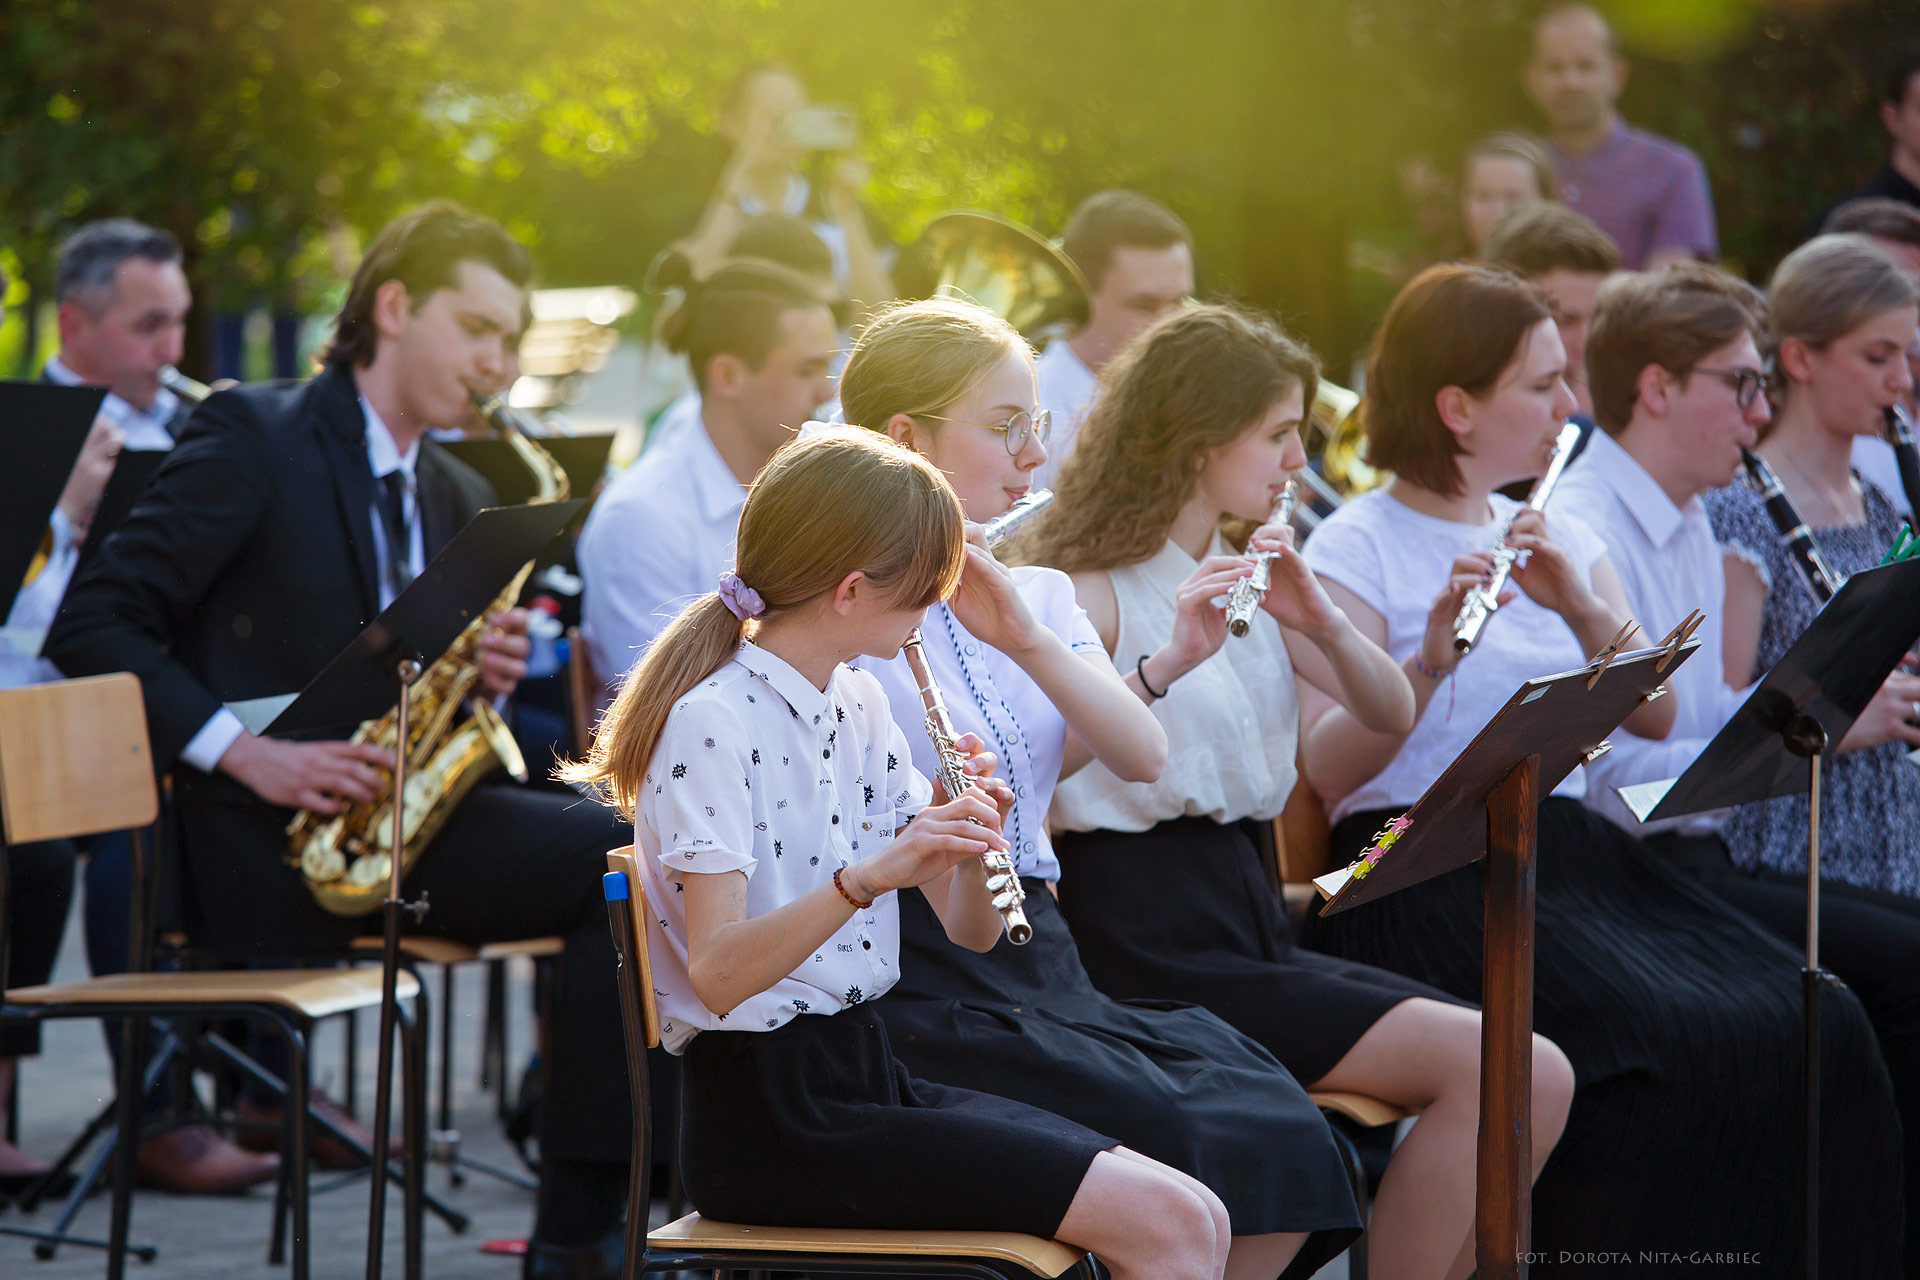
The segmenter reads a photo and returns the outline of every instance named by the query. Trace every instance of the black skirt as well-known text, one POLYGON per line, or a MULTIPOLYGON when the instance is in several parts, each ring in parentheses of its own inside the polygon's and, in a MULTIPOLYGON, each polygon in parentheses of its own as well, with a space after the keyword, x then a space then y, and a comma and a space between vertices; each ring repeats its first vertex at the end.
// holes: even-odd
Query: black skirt
POLYGON ((1469 1003, 1405 976, 1295 947, 1284 910, 1266 876, 1252 825, 1189 817, 1170 820, 1138 834, 1105 830, 1061 835, 1054 842, 1062 868, 1061 902, 1095 986, 1114 997, 1186 1001, 1205 1007, 1267 1048, 1306 1086, 1321 1080, 1390 1008, 1416 996, 1456 1005, 1469 1003))
MULTIPOLYGON (((1725 1275, 1794 1275, 1802 1246, 1802 1016, 1798 956, 1663 864, 1646 846, 1574 801, 1549 797, 1539 808, 1534 1027, 1564 1049, 1576 1070, 1577 1092, 1566 1130, 1535 1187, 1533 1239, 1538 1275, 1588 1274, 1566 1258, 1611 1253, 1729 1253, 1755 1259, 1725 1275)), ((1837 983, 1823 998, 1822 1276, 1899 1276, 1903 1211, 1899 1120, 1873 1033, 1855 996, 1837 983)), ((1478 997, 1481 983, 1484 863, 1476 863, 1332 917, 1310 917, 1308 943, 1403 973, 1465 997, 1478 997)), ((1395 812, 1349 815, 1331 834, 1335 865, 1351 860, 1395 812)), ((1679 1264, 1642 1267, 1634 1274, 1697 1277, 1717 1270, 1679 1264)))
POLYGON ((871 1229, 1012 1231, 1052 1238, 1096 1155, 1120 1142, 1022 1102, 913 1079, 891 1053, 885 1026, 870 1003, 830 1015, 802 1015, 768 1032, 703 1031, 686 1047, 682 1177, 689 1199, 704 1217, 765 1225, 871 1229))
POLYGON ((876 1007, 888 1025, 896 1054, 915 1076, 1011 1097, 1120 1138, 1126 1146, 1198 1178, 1222 1198, 1238 1236, 1301 1231, 1319 1233, 1294 1264, 1303 1276, 1339 1252, 1359 1229, 1356 1205, 1326 1122, 1288 1072, 1261 1047, 1205 1010, 1185 1004, 1113 1000, 1095 989, 1082 966, 1072 934, 1044 882, 1028 878, 1026 907, 1034 937, 1023 947, 1002 943, 983 956, 951 943, 922 894, 901 894, 902 977, 876 1007))

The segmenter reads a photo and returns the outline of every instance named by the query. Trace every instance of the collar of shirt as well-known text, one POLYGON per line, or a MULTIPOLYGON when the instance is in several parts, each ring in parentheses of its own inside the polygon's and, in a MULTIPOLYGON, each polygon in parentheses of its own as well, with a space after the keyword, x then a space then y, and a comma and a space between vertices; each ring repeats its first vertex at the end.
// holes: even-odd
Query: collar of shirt
POLYGON ((1705 518, 1704 508, 1697 497, 1690 498, 1686 508, 1677 507, 1644 466, 1603 430, 1595 429, 1587 448, 1588 462, 1607 482, 1653 546, 1663 549, 1691 517, 1705 518))
POLYGON ((736 658, 750 672, 764 681, 787 702, 796 717, 817 727, 822 725, 833 705, 829 694, 813 686, 810 681, 783 659, 748 640, 742 640, 736 658))
POLYGON ((368 459, 373 477, 378 480, 395 471, 404 472, 407 490, 417 493, 417 468, 420 446, 417 438, 403 455, 399 450, 390 429, 368 400, 363 395, 359 401, 365 418, 368 459))
MULTIPOLYGON (((137 433, 150 437, 155 432, 159 433, 158 441, 149 437, 127 447, 163 447, 171 442, 171 437, 165 429, 179 408, 179 399, 170 389, 160 387, 150 408, 143 411, 109 390, 99 410, 129 435, 137 433)), ((61 385, 74 386, 93 385, 66 366, 55 356, 47 361, 44 372, 49 379, 61 385)))
MULTIPOLYGON (((787 190, 782 199, 779 212, 791 217, 800 217, 806 210, 811 194, 810 183, 803 175, 789 173, 787 190)), ((742 212, 751 217, 763 216, 769 212, 768 205, 752 192, 741 192, 736 199, 742 212)))
POLYGON ((684 449, 694 487, 694 497, 704 518, 711 523, 736 522, 738 513, 744 505, 746 490, 721 456, 702 422, 697 429, 684 432, 677 441, 684 449))
POLYGON ((1547 143, 1554 157, 1560 161, 1563 168, 1582 169, 1602 163, 1608 159, 1627 141, 1630 131, 1622 118, 1616 116, 1611 129, 1604 139, 1590 151, 1577 155, 1568 151, 1550 137, 1547 143))

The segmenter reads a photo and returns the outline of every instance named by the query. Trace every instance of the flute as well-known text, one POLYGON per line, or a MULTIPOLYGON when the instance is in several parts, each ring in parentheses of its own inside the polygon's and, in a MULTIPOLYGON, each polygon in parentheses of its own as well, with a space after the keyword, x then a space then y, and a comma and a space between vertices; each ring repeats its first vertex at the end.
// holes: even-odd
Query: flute
POLYGON ((1816 542, 1810 529, 1793 506, 1776 474, 1756 452, 1742 449, 1742 457, 1752 487, 1759 493, 1790 559, 1819 603, 1823 606, 1844 584, 1845 578, 1836 572, 1825 559, 1816 542))
MULTIPOLYGON (((1226 609, 1227 628, 1232 637, 1245 637, 1250 631, 1254 613, 1264 599, 1270 586, 1271 561, 1279 552, 1271 550, 1255 552, 1253 573, 1234 584, 1228 593, 1226 609)), ((1294 479, 1289 478, 1279 497, 1269 522, 1283 526, 1290 525, 1296 500, 1294 479)))
MULTIPOLYGON (((1469 652, 1478 639, 1487 621, 1499 607, 1498 600, 1519 553, 1508 541, 1512 522, 1511 517, 1503 527, 1493 549, 1493 570, 1487 582, 1468 591, 1454 626, 1454 649, 1463 656, 1469 652)), ((1546 469, 1529 494, 1526 506, 1537 510, 1544 508, 1579 439, 1580 427, 1569 421, 1558 434, 1546 469)))
MULTIPOLYGON (((916 627, 901 648, 919 690, 925 713, 925 727, 935 752, 936 776, 951 800, 976 788, 973 780, 964 772, 964 760, 955 744, 958 737, 926 656, 921 631, 916 627)), ((1024 911, 1025 893, 1010 853, 991 849, 980 857, 986 869, 986 882, 994 908, 1000 913, 1008 941, 1020 946, 1030 940, 1033 931, 1024 911)), ((1053 500, 1053 492, 1043 489, 1024 495, 1008 511, 984 524, 983 535, 989 549, 1011 535, 1018 527, 1047 508, 1053 500)))

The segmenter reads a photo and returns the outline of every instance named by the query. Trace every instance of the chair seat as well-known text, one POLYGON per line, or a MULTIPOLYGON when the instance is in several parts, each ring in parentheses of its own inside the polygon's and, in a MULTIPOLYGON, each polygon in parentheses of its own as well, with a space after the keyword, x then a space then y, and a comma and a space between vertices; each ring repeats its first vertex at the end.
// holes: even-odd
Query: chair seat
POLYGON ((1355 1093, 1331 1091, 1309 1091, 1310 1100, 1320 1109, 1336 1112, 1364 1127, 1371 1128, 1390 1125, 1417 1113, 1370 1096, 1355 1093))
MULTIPOLYGON (((403 955, 418 962, 443 965, 506 959, 518 956, 541 958, 560 954, 564 948, 564 940, 556 936, 545 936, 513 941, 490 943, 477 947, 438 937, 415 935, 401 938, 400 947, 403 955)), ((366 936, 353 939, 350 950, 364 958, 378 957, 385 946, 381 936, 366 936)))
POLYGON ((953 1231, 862 1230, 747 1226, 703 1219, 698 1213, 691 1213, 648 1234, 649 1244, 668 1248, 800 1253, 866 1254, 904 1257, 962 1257, 991 1259, 1020 1265, 1040 1277, 1063 1276, 1081 1261, 1084 1252, 1059 1242, 1016 1233, 953 1231))
MULTIPOLYGON (((6 1003, 31 1006, 177 1004, 276 1005, 313 1020, 378 1005, 381 999, 381 973, 372 969, 329 968, 305 970, 223 970, 110 975, 78 981, 17 988, 5 992, 6 1003)), ((419 985, 409 973, 398 974, 397 993, 402 999, 416 996, 419 985)))

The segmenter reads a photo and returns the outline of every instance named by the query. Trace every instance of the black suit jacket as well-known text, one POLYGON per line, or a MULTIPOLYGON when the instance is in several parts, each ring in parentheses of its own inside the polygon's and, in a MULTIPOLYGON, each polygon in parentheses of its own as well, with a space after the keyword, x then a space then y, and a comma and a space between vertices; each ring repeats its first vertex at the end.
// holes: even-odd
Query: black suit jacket
MULTIPOLYGON (((141 678, 156 766, 164 771, 224 703, 299 691, 378 613, 378 591, 372 510, 375 488, 366 451, 366 422, 352 377, 330 369, 310 381, 252 384, 211 395, 199 408, 134 508, 70 589, 43 650, 68 676, 129 670, 141 678)), ((321 913, 284 857, 289 810, 269 805, 230 777, 186 767, 176 770, 175 809, 184 835, 192 931, 218 950, 293 957, 338 949, 357 926, 321 913)), ((494 495, 485 479, 425 439, 416 465, 423 540, 430 558, 494 495)))
MULTIPOLYGON (((352 378, 331 369, 306 383, 257 383, 217 393, 202 404, 132 512, 69 592, 46 642, 46 654, 69 676, 127 670, 141 677, 157 768, 170 768, 186 744, 225 702, 297 692, 378 613, 377 571, 371 521, 375 487, 367 459, 365 419, 352 378)), ((494 495, 484 479, 425 439, 417 466, 423 539, 430 558, 494 495)))

